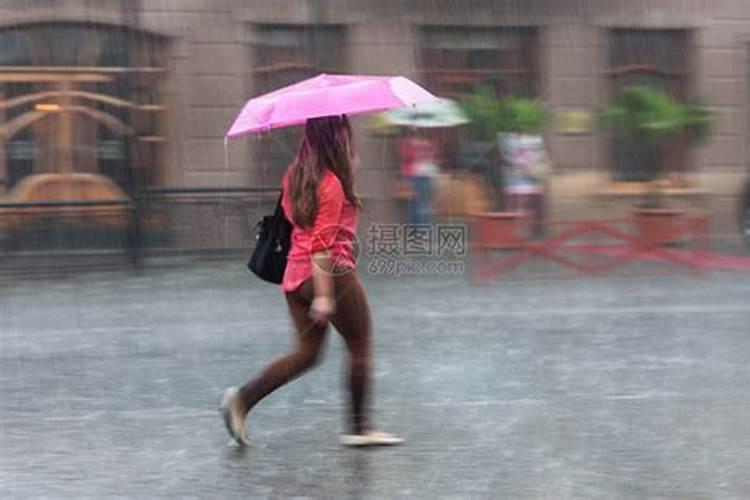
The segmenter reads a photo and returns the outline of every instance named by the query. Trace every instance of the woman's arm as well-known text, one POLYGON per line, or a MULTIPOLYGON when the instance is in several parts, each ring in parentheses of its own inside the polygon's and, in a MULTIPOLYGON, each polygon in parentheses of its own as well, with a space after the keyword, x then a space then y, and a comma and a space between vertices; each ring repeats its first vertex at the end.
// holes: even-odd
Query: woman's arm
POLYGON ((312 273, 314 297, 310 310, 311 318, 320 323, 326 323, 335 310, 335 288, 332 273, 332 257, 330 253, 330 248, 335 239, 338 229, 339 220, 344 201, 343 189, 337 176, 328 174, 322 181, 319 188, 319 198, 318 211, 313 227, 313 235, 311 247, 312 273))
POLYGON ((335 311, 335 289, 332 274, 330 253, 327 251, 322 251, 312 255, 313 260, 312 273, 314 296, 310 309, 310 315, 312 319, 321 324, 327 323, 330 317, 335 311))

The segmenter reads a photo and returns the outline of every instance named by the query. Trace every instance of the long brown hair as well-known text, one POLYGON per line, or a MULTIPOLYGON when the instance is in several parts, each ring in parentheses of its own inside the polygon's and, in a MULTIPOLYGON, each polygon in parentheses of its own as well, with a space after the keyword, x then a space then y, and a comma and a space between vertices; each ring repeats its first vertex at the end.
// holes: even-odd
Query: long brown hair
POLYGON ((288 186, 292 209, 292 217, 295 223, 303 228, 313 225, 318 209, 318 188, 327 168, 334 173, 341 183, 346 199, 358 209, 361 205, 353 187, 353 164, 355 160, 351 127, 346 115, 308 119, 299 151, 290 168, 288 186))

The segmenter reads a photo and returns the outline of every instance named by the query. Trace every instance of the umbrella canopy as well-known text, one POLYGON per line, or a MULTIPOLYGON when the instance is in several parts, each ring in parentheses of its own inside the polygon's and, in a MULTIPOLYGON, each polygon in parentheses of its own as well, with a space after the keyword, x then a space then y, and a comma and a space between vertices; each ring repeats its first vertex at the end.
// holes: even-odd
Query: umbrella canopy
POLYGON ((421 103, 411 107, 406 107, 389 111, 383 114, 384 120, 388 123, 395 125, 420 128, 431 128, 452 127, 468 123, 469 119, 455 101, 447 99, 440 99, 434 101, 421 103))
POLYGON ((249 100, 236 118, 226 134, 226 138, 236 138, 252 133, 305 123, 310 118, 381 111, 433 101, 438 98, 407 78, 398 76, 334 75, 323 74, 249 100))

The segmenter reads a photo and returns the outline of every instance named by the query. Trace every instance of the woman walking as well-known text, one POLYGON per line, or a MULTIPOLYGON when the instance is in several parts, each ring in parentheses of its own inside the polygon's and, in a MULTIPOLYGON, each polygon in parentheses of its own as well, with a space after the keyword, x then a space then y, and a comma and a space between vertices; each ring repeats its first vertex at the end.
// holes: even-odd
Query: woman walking
POLYGON ((352 131, 346 115, 308 119, 299 152, 282 179, 282 209, 293 226, 291 247, 282 284, 291 318, 296 332, 296 346, 288 353, 273 361, 257 376, 238 389, 229 387, 226 391, 220 407, 228 433, 241 445, 247 445, 246 418, 254 406, 273 391, 301 375, 316 364, 325 341, 329 321, 344 339, 349 356, 350 434, 342 435, 342 444, 354 446, 398 444, 402 439, 373 429, 368 419, 371 370, 371 317, 366 295, 355 271, 354 243, 360 202, 353 188, 353 165, 356 159, 352 142, 352 131))

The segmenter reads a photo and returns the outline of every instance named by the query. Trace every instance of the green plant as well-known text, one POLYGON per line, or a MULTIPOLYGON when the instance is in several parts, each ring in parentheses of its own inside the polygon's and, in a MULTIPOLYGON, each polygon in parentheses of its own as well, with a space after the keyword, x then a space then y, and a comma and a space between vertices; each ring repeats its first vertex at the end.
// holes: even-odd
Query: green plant
MULTIPOLYGON (((632 144, 641 144, 645 147, 657 152, 657 158, 667 142, 683 133, 689 143, 694 144, 706 138, 710 127, 710 116, 705 107, 698 100, 684 103, 675 100, 662 91, 645 87, 636 86, 623 89, 612 104, 602 113, 603 124, 630 139, 632 144)), ((651 181, 654 185, 664 170, 658 163, 653 171, 649 172, 651 181)), ((653 205, 659 205, 658 193, 648 193, 646 199, 653 205)))
POLYGON ((500 103, 493 92, 489 89, 485 87, 481 87, 471 95, 461 100, 460 105, 470 121, 470 129, 474 137, 479 140, 489 142, 494 141, 500 122, 500 103))
POLYGON ((536 100, 528 98, 511 96, 499 100, 492 90, 482 86, 473 94, 461 101, 460 105, 470 120, 470 127, 475 137, 483 141, 491 142, 495 140, 497 133, 502 132, 510 132, 532 134, 539 133, 546 123, 548 116, 542 105, 536 100))
POLYGON ((547 113, 542 105, 534 99, 514 97, 507 97, 500 102, 500 115, 499 132, 512 132, 526 134, 537 134, 541 132, 547 120, 547 113))
POLYGON ((681 103, 674 100, 664 92, 644 87, 628 87, 623 90, 612 105, 603 113, 604 123, 612 127, 621 129, 626 132, 653 143, 658 142, 681 131, 692 131, 696 138, 704 136, 708 128, 708 114, 699 102, 681 103))

